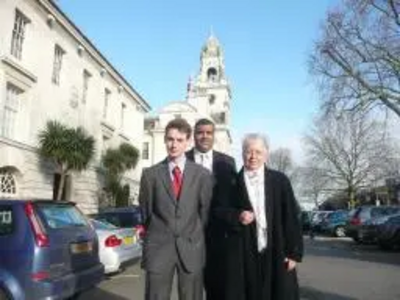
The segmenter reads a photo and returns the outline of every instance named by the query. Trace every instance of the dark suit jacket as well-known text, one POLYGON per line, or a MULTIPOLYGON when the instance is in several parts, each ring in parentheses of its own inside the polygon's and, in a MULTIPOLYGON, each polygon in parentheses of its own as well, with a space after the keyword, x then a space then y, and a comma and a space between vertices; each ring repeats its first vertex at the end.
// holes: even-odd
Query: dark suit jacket
MULTIPOLYGON (((227 227, 225 223, 225 219, 224 208, 230 206, 230 202, 233 198, 234 188, 236 181, 237 172, 234 158, 223 153, 213 150, 213 159, 212 170, 214 181, 213 193, 210 210, 209 233, 217 238, 227 235, 226 234, 227 227)), ((194 156, 194 149, 192 149, 186 153, 187 158, 192 161, 195 161, 194 156)))
POLYGON ((235 300, 256 300, 260 299, 275 300, 297 300, 299 295, 296 272, 289 272, 285 269, 284 258, 290 258, 296 261, 301 261, 303 253, 303 242, 298 209, 298 205, 295 199, 291 184, 287 176, 280 172, 265 168, 265 211, 268 227, 268 245, 264 262, 261 267, 266 275, 263 283, 264 291, 268 293, 260 296, 253 287, 259 276, 260 262, 254 259, 257 255, 257 239, 255 223, 245 226, 239 223, 239 214, 244 210, 253 210, 245 183, 243 168, 238 174, 236 198, 232 203, 232 209, 230 215, 230 222, 237 232, 229 237, 228 246, 231 250, 227 253, 229 264, 228 277, 228 299, 235 300))
POLYGON ((204 232, 208 217, 212 188, 212 178, 209 171, 187 159, 183 174, 183 183, 180 198, 176 199, 173 192, 171 176, 168 167, 168 161, 163 161, 143 171, 140 187, 139 202, 143 211, 146 234, 143 245, 142 267, 148 271, 158 272, 169 269, 175 263, 174 258, 179 257, 186 269, 190 272, 198 271, 204 266, 205 258, 205 239, 204 232))

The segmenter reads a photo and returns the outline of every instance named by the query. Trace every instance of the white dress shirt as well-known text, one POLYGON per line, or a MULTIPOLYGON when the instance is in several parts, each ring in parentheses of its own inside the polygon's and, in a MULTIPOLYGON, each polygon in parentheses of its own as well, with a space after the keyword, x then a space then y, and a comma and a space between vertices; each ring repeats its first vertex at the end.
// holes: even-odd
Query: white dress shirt
POLYGON ((212 150, 209 151, 204 153, 199 151, 195 149, 194 152, 194 156, 195 162, 201 165, 207 169, 211 172, 212 172, 213 160, 213 154, 212 150))
POLYGON ((178 166, 181 172, 181 174, 183 174, 186 161, 186 157, 187 156, 183 155, 182 156, 178 158, 174 161, 169 160, 168 163, 169 172, 172 182, 174 178, 174 176, 173 171, 176 166, 178 166))
POLYGON ((254 211, 256 223, 257 233, 257 237, 258 251, 260 252, 267 247, 267 220, 266 216, 265 203, 264 166, 259 169, 254 171, 249 171, 245 170, 244 174, 245 182, 250 200, 252 206, 254 211))

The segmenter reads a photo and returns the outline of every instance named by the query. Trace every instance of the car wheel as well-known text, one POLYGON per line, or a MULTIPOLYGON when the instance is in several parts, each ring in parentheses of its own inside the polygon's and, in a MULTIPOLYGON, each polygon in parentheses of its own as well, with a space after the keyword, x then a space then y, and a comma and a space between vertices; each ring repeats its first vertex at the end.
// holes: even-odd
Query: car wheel
POLYGON ((338 237, 344 237, 346 236, 345 229, 343 226, 339 226, 335 228, 335 236, 338 237))
POLYGON ((0 289, 0 300, 10 300, 10 299, 7 294, 4 290, 0 289))

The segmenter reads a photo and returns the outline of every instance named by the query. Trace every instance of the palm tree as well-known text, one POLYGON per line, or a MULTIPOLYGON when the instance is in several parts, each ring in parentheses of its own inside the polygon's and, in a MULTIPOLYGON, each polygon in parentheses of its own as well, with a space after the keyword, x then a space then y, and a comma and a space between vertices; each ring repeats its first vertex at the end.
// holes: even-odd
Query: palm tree
POLYGON ((138 149, 132 145, 128 143, 123 143, 116 149, 107 149, 106 153, 102 156, 102 164, 106 182, 106 189, 112 197, 115 202, 115 206, 123 206, 128 205, 129 199, 129 185, 121 185, 124 173, 130 169, 134 169, 138 162, 140 153, 138 149))
POLYGON ((80 127, 76 128, 71 128, 55 120, 47 121, 46 128, 39 133, 39 145, 38 152, 40 156, 53 162, 55 170, 60 176, 60 181, 57 192, 56 200, 61 200, 61 199, 66 177, 70 171, 81 171, 87 168, 94 155, 95 149, 95 139, 86 133, 84 129, 80 127))

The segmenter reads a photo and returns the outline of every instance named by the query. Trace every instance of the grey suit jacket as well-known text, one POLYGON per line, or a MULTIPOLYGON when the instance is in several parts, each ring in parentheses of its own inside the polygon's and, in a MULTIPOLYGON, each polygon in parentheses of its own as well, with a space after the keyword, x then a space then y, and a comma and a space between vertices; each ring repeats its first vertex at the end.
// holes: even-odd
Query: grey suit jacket
POLYGON ((183 183, 180 198, 176 199, 173 192, 171 176, 169 172, 167 159, 143 171, 140 185, 139 202, 143 212, 146 234, 143 244, 142 266, 145 270, 153 272, 161 272, 171 267, 175 257, 179 257, 188 273, 200 270, 204 265, 205 259, 205 250, 204 231, 207 221, 208 212, 212 196, 213 182, 211 173, 204 168, 188 160, 186 162, 183 175, 183 183))

